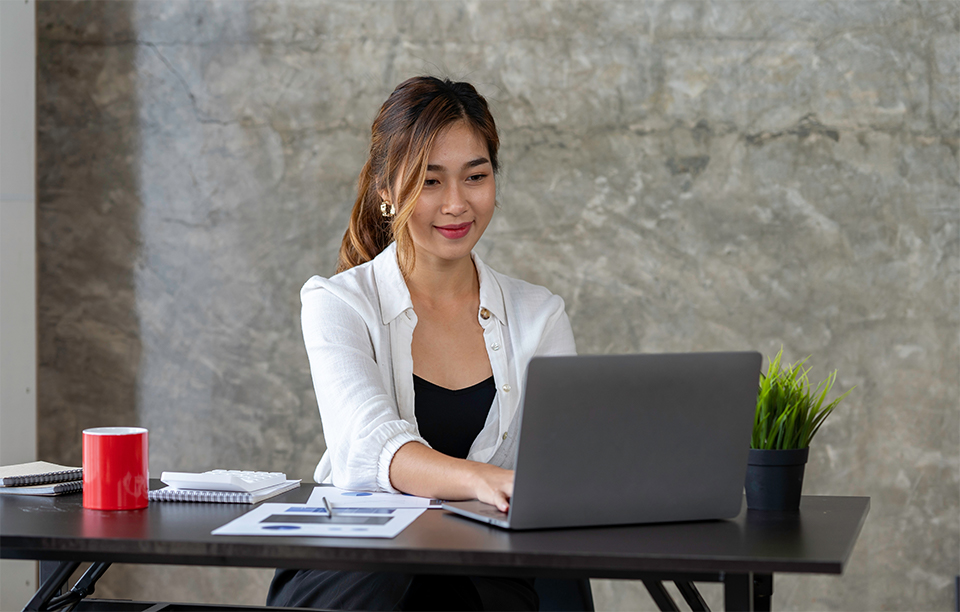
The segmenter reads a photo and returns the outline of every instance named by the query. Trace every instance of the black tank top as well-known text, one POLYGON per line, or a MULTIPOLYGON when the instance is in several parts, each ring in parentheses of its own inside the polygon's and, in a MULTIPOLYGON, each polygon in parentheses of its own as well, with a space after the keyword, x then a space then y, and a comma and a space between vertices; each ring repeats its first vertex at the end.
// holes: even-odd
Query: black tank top
POLYGON ((466 459, 473 442, 482 429, 496 394, 496 389, 493 376, 473 386, 457 390, 451 390, 434 384, 414 375, 415 412, 420 434, 434 449, 449 456, 466 459))

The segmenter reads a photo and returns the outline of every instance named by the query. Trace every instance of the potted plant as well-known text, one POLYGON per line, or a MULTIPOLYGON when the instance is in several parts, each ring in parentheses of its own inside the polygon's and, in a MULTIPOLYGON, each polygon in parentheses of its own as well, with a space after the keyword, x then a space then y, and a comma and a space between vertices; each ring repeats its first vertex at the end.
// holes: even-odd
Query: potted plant
POLYGON ((828 404, 824 404, 827 395, 833 387, 837 374, 836 370, 812 389, 808 376, 810 368, 804 368, 809 356, 793 365, 781 365, 782 349, 770 360, 766 374, 762 373, 758 395, 745 484, 748 508, 760 510, 797 510, 799 506, 804 470, 809 451, 809 444, 825 420, 837 406, 853 389, 849 390, 828 404))

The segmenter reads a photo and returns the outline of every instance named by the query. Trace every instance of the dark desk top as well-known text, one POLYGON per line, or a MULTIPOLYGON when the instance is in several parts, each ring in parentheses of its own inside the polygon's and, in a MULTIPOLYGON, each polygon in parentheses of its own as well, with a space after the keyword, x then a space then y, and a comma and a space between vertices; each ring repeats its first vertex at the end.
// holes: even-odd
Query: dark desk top
MULTIPOLYGON (((718 572, 781 572, 841 574, 869 510, 869 498, 804 496, 799 513, 773 513, 742 510, 737 519, 634 526, 511 532, 458 517, 443 510, 428 510, 395 539, 370 539, 240 536, 213 536, 209 532, 251 509, 250 505, 154 502, 147 509, 132 511, 99 511, 82 509, 82 494, 48 498, 0 495, 0 554, 2 558, 228 566, 326 568, 350 570, 529 575, 628 578, 647 572, 685 572, 715 576, 718 572)), ((314 485, 306 484, 269 502, 305 503, 314 485)))

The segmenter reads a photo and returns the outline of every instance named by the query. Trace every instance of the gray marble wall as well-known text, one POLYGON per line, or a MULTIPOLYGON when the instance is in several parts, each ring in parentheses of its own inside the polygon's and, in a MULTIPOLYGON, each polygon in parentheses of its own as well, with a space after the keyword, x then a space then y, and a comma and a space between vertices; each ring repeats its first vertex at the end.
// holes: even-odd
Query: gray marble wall
MULTIPOLYGON (((298 288, 312 273, 331 275, 375 111, 394 85, 411 75, 429 73, 473 81, 492 103, 503 141, 498 213, 477 250, 498 270, 550 287, 564 298, 583 353, 756 349, 797 359, 811 354, 816 376, 838 368, 840 388, 858 387, 814 440, 805 492, 871 496, 872 510, 843 577, 777 577, 777 609, 949 609, 953 578, 960 570, 960 186, 960 3, 879 1, 711 2, 668 0, 643 2, 40 2, 38 6, 39 398, 42 459, 79 463, 81 428, 103 425, 144 425, 151 433, 151 471, 249 466, 309 478, 324 445, 299 328, 298 288)), ((97 589, 106 596, 227 601, 261 603, 270 576, 267 571, 115 567, 97 589)), ((632 582, 595 581, 597 609, 654 609, 651 600, 632 582)), ((719 609, 718 590, 708 585, 707 598, 719 609)))

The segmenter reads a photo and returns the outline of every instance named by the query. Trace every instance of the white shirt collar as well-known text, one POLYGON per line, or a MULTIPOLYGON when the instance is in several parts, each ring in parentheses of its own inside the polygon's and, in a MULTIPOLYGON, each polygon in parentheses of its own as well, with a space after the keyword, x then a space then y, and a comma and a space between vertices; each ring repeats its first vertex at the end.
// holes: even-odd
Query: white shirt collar
MULTIPOLYGON (((413 306, 411 298, 396 257, 396 242, 392 242, 372 262, 378 292, 381 315, 383 324, 387 325, 413 306)), ((492 270, 484 264, 476 253, 471 253, 478 275, 480 286, 480 308, 488 310, 501 324, 507 325, 505 308, 502 290, 492 270)))

